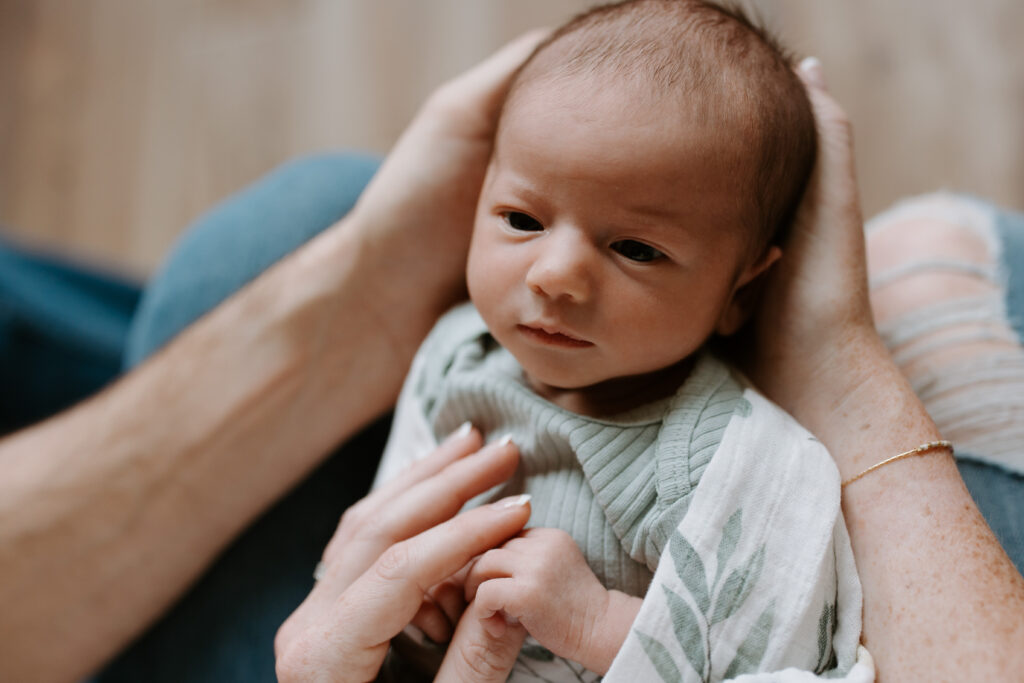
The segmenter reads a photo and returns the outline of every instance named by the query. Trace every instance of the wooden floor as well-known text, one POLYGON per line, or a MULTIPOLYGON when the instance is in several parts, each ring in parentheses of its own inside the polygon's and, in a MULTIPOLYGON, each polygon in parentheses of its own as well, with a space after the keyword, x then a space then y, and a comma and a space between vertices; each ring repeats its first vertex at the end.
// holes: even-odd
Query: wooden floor
MULTIPOLYGON (((505 40, 534 25, 556 23, 588 4, 582 0, 0 0, 0 220, 9 230, 34 241, 82 252, 96 259, 148 272, 191 219, 217 200, 292 156, 342 146, 385 152, 424 96, 439 82, 482 58, 505 40)), ((864 204, 871 213, 908 194, 944 187, 981 194, 1024 209, 1024 4, 1018 0, 858 0, 765 0, 752 3, 798 52, 818 55, 825 63, 830 83, 855 122, 864 204)))

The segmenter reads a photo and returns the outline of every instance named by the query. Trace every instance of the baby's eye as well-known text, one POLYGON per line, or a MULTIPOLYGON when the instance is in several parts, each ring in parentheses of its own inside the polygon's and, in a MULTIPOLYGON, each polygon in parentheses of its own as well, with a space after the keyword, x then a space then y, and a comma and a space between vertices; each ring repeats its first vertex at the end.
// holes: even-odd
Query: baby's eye
POLYGON ((664 254, 657 249, 653 247, 634 240, 623 240, 612 243, 611 248, 628 259, 638 262, 650 262, 664 257, 664 254))
POLYGON ((503 214, 505 220, 511 228, 521 231, 527 231, 531 232, 540 231, 544 229, 543 225, 538 221, 527 214, 520 212, 511 211, 503 214))

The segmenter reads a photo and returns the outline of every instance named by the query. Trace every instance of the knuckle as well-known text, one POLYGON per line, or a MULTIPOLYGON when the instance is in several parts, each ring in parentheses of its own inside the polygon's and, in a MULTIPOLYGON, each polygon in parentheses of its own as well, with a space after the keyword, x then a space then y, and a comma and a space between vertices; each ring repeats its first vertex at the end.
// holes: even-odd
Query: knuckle
POLYGON ((372 514, 362 500, 343 512, 338 534, 348 540, 360 538, 382 538, 386 536, 385 526, 379 514, 372 514))
POLYGON ((306 664, 308 657, 300 643, 293 640, 286 649, 277 656, 275 663, 275 670, 278 681, 287 683, 310 680, 306 670, 306 664))
POLYGON ((378 576, 387 581, 399 580, 405 577, 413 559, 411 550, 407 543, 401 542, 388 547, 380 556, 375 565, 375 570, 378 576))
POLYGON ((471 574, 476 572, 483 571, 490 567, 499 563, 502 553, 500 549, 490 549, 483 553, 474 564, 471 570, 471 574))
POLYGON ((508 648, 498 641, 485 637, 464 643, 459 647, 458 660, 461 680, 494 681, 504 680, 511 663, 508 648))
POLYGON ((550 529, 550 541, 554 544, 560 546, 571 546, 575 547, 575 542, 570 534, 561 529, 550 529))
POLYGON ((365 505, 360 501, 347 508, 342 514, 339 525, 339 530, 349 531, 361 527, 363 523, 365 514, 365 505))
POLYGON ((830 109, 830 118, 836 126, 840 127, 848 131, 852 131, 852 123, 847 113, 838 104, 834 104, 830 109))
POLYGON ((834 122, 843 139, 849 144, 852 144, 854 137, 854 132, 853 123, 843 111, 839 110, 835 114, 834 122))

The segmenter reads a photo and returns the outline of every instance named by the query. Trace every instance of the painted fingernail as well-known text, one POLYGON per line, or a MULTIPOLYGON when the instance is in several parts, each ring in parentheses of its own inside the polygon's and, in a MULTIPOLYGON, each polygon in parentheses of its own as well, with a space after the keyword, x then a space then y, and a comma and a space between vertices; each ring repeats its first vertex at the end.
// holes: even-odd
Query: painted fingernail
POLYGON ((468 436, 471 431, 473 427, 472 423, 470 421, 466 421, 453 433, 453 437, 460 439, 468 436))
POLYGON ((507 446, 512 444, 512 438, 513 438, 511 433, 507 433, 501 437, 497 442, 497 446, 507 446))
POLYGON ((817 87, 824 89, 826 87, 822 64, 818 58, 811 56, 802 60, 799 65, 800 71, 807 77, 809 81, 817 87))
POLYGON ((531 501, 531 494, 521 494, 521 495, 509 497, 501 500, 494 504, 504 509, 524 506, 531 501))

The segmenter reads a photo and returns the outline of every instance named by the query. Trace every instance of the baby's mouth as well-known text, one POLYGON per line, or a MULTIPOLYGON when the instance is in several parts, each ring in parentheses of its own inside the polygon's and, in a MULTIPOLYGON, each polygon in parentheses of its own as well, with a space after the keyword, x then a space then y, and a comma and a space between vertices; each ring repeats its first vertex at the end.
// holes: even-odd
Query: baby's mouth
POLYGON ((555 329, 538 326, 525 325, 521 324, 517 326, 517 330, 529 339, 542 344, 567 348, 584 348, 593 346, 593 343, 570 335, 555 329))

